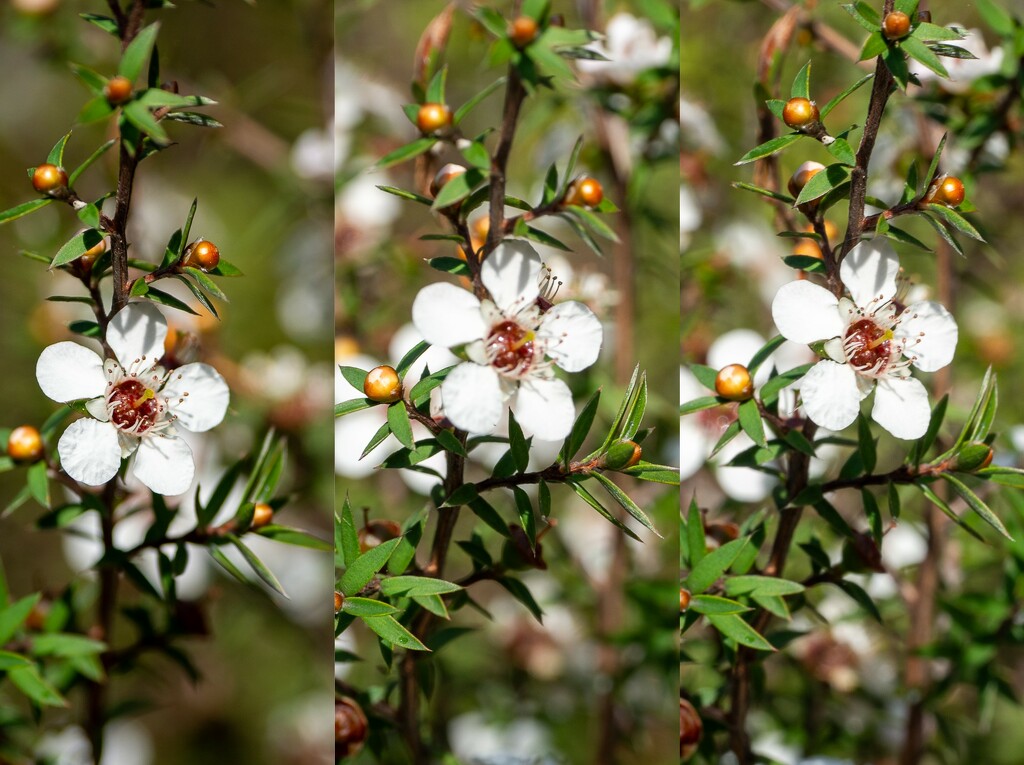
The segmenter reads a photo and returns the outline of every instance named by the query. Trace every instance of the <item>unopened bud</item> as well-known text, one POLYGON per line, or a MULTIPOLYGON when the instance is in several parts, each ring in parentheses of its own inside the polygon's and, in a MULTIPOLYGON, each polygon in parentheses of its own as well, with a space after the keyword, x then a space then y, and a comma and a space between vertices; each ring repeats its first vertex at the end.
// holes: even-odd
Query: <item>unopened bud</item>
POLYGON ((991 465, 994 454, 993 450, 988 444, 975 442, 963 445, 955 457, 951 466, 953 470, 964 472, 975 472, 991 465))

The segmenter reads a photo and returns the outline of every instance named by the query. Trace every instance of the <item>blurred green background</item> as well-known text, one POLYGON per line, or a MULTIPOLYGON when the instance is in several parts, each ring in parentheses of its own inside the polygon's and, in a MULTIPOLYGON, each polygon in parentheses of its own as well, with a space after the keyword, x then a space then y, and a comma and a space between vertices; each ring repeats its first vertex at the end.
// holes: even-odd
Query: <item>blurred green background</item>
MULTIPOLYGON (((202 440, 203 455, 226 463, 257 447, 269 426, 287 437, 290 457, 281 489, 292 497, 280 520, 329 538, 333 500, 331 388, 332 99, 333 85, 331 3, 300 0, 258 4, 185 2, 159 13, 162 78, 220 102, 208 111, 226 127, 212 131, 174 123, 169 129, 176 145, 140 165, 130 230, 134 257, 157 260, 169 235, 183 222, 193 196, 200 200, 192 234, 211 239, 246 276, 221 283, 232 302, 221 307, 222 324, 167 311, 171 326, 200 337, 201 356, 219 368, 232 388, 232 404, 224 423, 202 440)), ((330 556, 280 544, 258 548, 293 597, 287 604, 274 602, 256 587, 239 586, 196 549, 189 567, 199 567, 210 635, 183 643, 204 678, 195 684, 174 663, 150 656, 130 675, 114 677, 112 697, 116 704, 141 704, 125 729, 110 734, 110 756, 118 763, 329 763, 330 556)), ((71 127, 88 94, 66 66, 69 60, 108 74, 116 67, 118 43, 77 16, 109 11, 103 2, 15 0, 0 7, 0 64, 9 74, 0 85, 0 209, 34 197, 24 169, 40 163, 55 141, 71 127)), ((23 248, 50 256, 80 226, 69 209, 54 205, 1 228, 0 347, 6 373, 1 424, 40 423, 56 406, 40 393, 34 379, 35 359, 46 344, 67 338, 66 323, 80 315, 63 304, 42 302, 49 294, 80 294, 77 281, 17 255, 23 248)), ((33 530, 40 509, 30 503, 0 519, 0 551, 13 595, 39 590, 55 596, 72 576, 59 533, 33 530)), ((73 760, 75 709, 46 713, 42 726, 65 733, 42 746, 64 763, 73 760)), ((76 164, 111 135, 112 123, 76 127, 67 148, 68 163, 76 164)), ((116 150, 92 168, 77 186, 83 198, 93 198, 114 186, 116 150)), ((24 481, 21 470, 0 475, 0 505, 5 506, 24 481)), ((122 588, 126 605, 140 600, 127 585, 122 588)), ((23 742, 37 735, 31 731, 12 731, 23 742)), ((91 585, 77 579, 85 597, 91 585)))

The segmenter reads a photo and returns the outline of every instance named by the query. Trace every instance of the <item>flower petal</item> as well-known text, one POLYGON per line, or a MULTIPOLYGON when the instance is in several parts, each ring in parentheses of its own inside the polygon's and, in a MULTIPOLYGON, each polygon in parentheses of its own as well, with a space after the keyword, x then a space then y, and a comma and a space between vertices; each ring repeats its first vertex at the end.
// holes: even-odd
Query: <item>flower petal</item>
POLYGON ((862 397, 856 374, 848 364, 841 364, 828 360, 822 360, 812 368, 800 381, 800 387, 803 407, 808 417, 819 426, 835 431, 840 431, 854 422, 859 414, 862 397))
POLYGON ((512 406, 514 413, 526 436, 533 435, 540 439, 552 441, 563 439, 570 433, 575 416, 575 410, 570 390, 564 382, 556 378, 547 379, 539 378, 522 380, 512 406))
POLYGON ((592 365, 597 359, 601 349, 603 334, 601 323, 592 311, 585 304, 575 301, 566 301, 551 308, 542 316, 538 334, 547 341, 546 354, 560 367, 569 372, 578 372, 592 365))
POLYGON ((804 344, 839 336, 846 330, 846 324, 840 316, 838 309, 838 299, 826 289, 807 281, 801 280, 782 285, 772 302, 772 315, 776 326, 783 336, 790 340, 804 344))
POLYGON ((899 258, 892 246, 886 239, 879 237, 871 240, 862 242, 855 246, 844 259, 840 267, 840 275, 854 302, 861 309, 867 308, 874 301, 883 304, 896 295, 896 279, 899 269, 899 258))
POLYGON ((506 314, 516 312, 536 299, 539 294, 539 282, 542 265, 540 257, 534 248, 525 241, 509 240, 501 243, 487 257, 481 267, 481 279, 495 303, 506 314))
POLYGON ((147 369, 153 366, 164 353, 164 343, 167 333, 167 323, 161 312, 152 303, 131 303, 119 312, 111 319, 107 329, 107 341, 121 365, 127 367, 137 361, 144 360, 149 363, 141 364, 140 369, 147 369))
POLYGON ((886 378, 878 381, 871 417, 894 436, 901 439, 910 440, 921 438, 926 433, 930 419, 930 410, 927 392, 923 384, 912 376, 904 378, 886 378))
POLYGON ((134 476, 154 492, 169 496, 179 495, 188 490, 192 483, 196 471, 190 447, 182 438, 167 436, 150 436, 142 439, 136 454, 133 470, 134 476))
POLYGON ((480 302, 471 292, 448 283, 434 283, 420 290, 415 299, 412 309, 412 316, 415 327, 430 344, 451 347, 484 337, 487 331, 480 309, 480 302))
POLYGON ((505 397, 498 375, 491 367, 470 363, 462 363, 449 373, 441 387, 445 416, 459 428, 473 434, 490 434, 497 426, 504 411, 505 397))
POLYGON ((941 304, 933 301, 923 301, 911 304, 901 316, 900 322, 893 332, 897 338, 907 340, 904 355, 912 359, 915 366, 923 371, 930 372, 943 368, 951 362, 954 355, 958 339, 958 328, 955 319, 941 304))
POLYGON ((107 381, 103 371, 103 359, 95 352, 74 342, 65 341, 50 345, 41 352, 36 367, 36 378, 43 393, 53 401, 64 402, 97 397, 105 393, 107 381))
POLYGON ((199 363, 190 363, 170 372, 169 380, 160 393, 167 401, 169 410, 178 420, 182 427, 194 432, 203 432, 217 425, 223 420, 229 401, 229 389, 222 376, 210 365, 199 363))
POLYGON ((103 485, 115 476, 121 464, 121 450, 116 429, 113 425, 90 419, 81 419, 72 423, 63 433, 58 443, 58 451, 64 471, 78 482, 93 486, 103 485))

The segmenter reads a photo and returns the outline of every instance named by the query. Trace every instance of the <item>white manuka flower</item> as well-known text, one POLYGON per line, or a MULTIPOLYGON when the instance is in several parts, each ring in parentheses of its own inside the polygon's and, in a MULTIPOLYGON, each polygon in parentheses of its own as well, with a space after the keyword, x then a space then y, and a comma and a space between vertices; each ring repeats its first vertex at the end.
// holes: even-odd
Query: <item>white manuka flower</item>
POLYGON ((826 289, 806 281, 795 281, 781 287, 771 307, 775 323, 783 337, 801 343, 824 341, 828 358, 817 363, 799 383, 804 409, 811 421, 836 432, 855 422, 862 402, 877 387, 871 417, 898 439, 917 439, 925 434, 931 416, 925 385, 910 376, 909 365, 930 373, 951 363, 958 337, 957 323, 944 307, 933 301, 919 301, 905 307, 896 302, 899 261, 890 244, 881 238, 858 244, 842 262, 839 273, 851 297, 839 299, 826 289))
POLYGON ((174 432, 177 425, 194 432, 203 432, 222 422, 230 395, 222 376, 208 364, 192 363, 170 371, 156 364, 164 352, 167 322, 156 307, 147 303, 131 303, 112 318, 107 328, 107 342, 116 357, 105 359, 90 349, 72 342, 59 342, 44 349, 37 363, 36 378, 44 394, 58 402, 85 400, 91 417, 72 422, 57 443, 62 467, 73 479, 88 485, 102 485, 115 476, 123 459, 135 453, 133 473, 144 484, 158 494, 177 495, 188 490, 196 471, 190 447, 174 432))
POLYGON ((546 440, 560 440, 570 433, 575 412, 569 387, 553 375, 552 364, 574 373, 590 366, 598 359, 602 341, 601 323, 587 306, 571 300, 551 306, 549 289, 542 294, 542 262, 532 246, 522 241, 507 241, 499 245, 481 265, 481 279, 491 298, 480 300, 470 292, 448 283, 436 283, 421 289, 412 307, 413 322, 428 343, 456 349, 463 345, 463 355, 469 359, 451 371, 441 387, 445 415, 456 427, 474 434, 489 434, 500 424, 508 401, 525 433, 546 440))

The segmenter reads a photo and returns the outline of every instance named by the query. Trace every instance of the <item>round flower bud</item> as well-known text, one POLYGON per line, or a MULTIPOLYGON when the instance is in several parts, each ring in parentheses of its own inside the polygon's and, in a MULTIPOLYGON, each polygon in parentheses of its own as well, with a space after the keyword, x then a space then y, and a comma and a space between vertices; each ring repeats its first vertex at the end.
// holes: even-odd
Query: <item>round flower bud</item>
POLYGON ((691 600, 691 593, 686 589, 680 587, 679 594, 679 612, 683 613, 688 610, 691 600))
POLYGON ((987 444, 979 442, 975 442, 963 445, 952 462, 951 469, 963 472, 974 472, 987 467, 991 464, 994 454, 992 448, 987 444))
POLYGON ((210 271, 218 266, 220 259, 220 255, 219 250, 215 244, 206 240, 200 239, 190 245, 185 255, 184 262, 186 266, 194 267, 204 271, 210 271))
POLYGON ((44 447, 40 432, 35 427, 24 425, 17 427, 11 431, 7 444, 7 455, 19 463, 35 463, 44 457, 44 447))
POLYGON ((255 505, 251 528, 256 529, 263 527, 271 523, 273 519, 274 511, 270 505, 265 503, 259 503, 255 505))
POLYGON ((642 452, 640 445, 630 440, 620 440, 611 445, 605 454, 602 461, 604 468, 614 470, 624 470, 637 464, 641 460, 642 452))
POLYGON ((33 173, 32 184, 35 190, 42 194, 52 195, 56 192, 66 189, 68 184, 68 175, 64 169, 49 163, 45 163, 36 167, 33 173))
POLYGON ((386 519, 376 519, 368 521, 364 527, 358 530, 357 535, 361 552, 365 552, 385 542, 401 536, 402 532, 401 527, 396 522, 386 519))
POLYGON ((898 11, 893 11, 886 15, 883 21, 882 26, 883 35, 889 40, 898 40, 903 38, 910 32, 911 22, 909 16, 905 13, 898 11))
POLYGON ((363 388, 366 397, 378 403, 391 403, 399 400, 402 395, 402 383, 397 372, 393 367, 386 365, 381 365, 369 371, 364 381, 363 388))
POLYGON ((334 593, 334 610, 336 614, 341 611, 344 605, 344 601, 345 599, 343 593, 336 591, 334 593))
POLYGON ((802 97, 796 97, 788 100, 783 109, 783 120, 787 126, 798 130, 803 129, 818 122, 820 118, 820 113, 814 102, 802 97))
POLYGON ((110 105, 119 105, 124 103, 131 98, 133 90, 132 82, 126 77, 118 75, 110 79, 104 87, 104 95, 110 105))
POLYGON ((443 187, 454 178, 465 173, 467 169, 463 166, 453 163, 449 163, 442 167, 435 176, 430 185, 430 192, 435 198, 443 187))
POLYGON ((933 186, 933 192, 929 195, 933 201, 952 207, 957 207, 964 201, 965 195, 965 190, 964 185, 959 178, 952 176, 946 176, 933 186))
POLYGON ((686 759, 692 756, 696 750, 703 733, 703 727, 701 719, 695 708, 688 700, 680 698, 680 758, 686 759))
POLYGON ((511 41, 516 48, 523 49, 536 38, 538 31, 538 25, 535 19, 526 16, 519 16, 511 23, 508 34, 511 41))
POLYGON ((416 124, 421 131, 426 134, 434 133, 446 128, 451 124, 452 116, 451 110, 446 104, 430 103, 426 103, 421 106, 417 114, 416 124))
POLYGON ((582 175, 572 183, 566 193, 565 201, 567 205, 590 207, 597 207, 603 201, 603 188, 597 180, 582 175))
POLYGON ((821 260, 823 257, 823 253, 818 243, 812 239, 808 238, 797 240, 793 247, 793 255, 809 257, 821 260))
POLYGON ((735 401, 746 401, 753 397, 754 387, 750 373, 744 365, 738 364, 731 364, 724 367, 718 372, 715 382, 715 390, 719 396, 735 401))
POLYGON ((368 721, 363 711, 356 701, 348 697, 343 697, 335 701, 335 730, 336 736, 335 757, 343 759, 354 755, 360 751, 365 741, 368 731, 368 721))
POLYGON ((812 177, 825 168, 820 162, 808 161, 800 165, 788 181, 788 189, 790 193, 794 198, 798 197, 800 193, 812 177))

